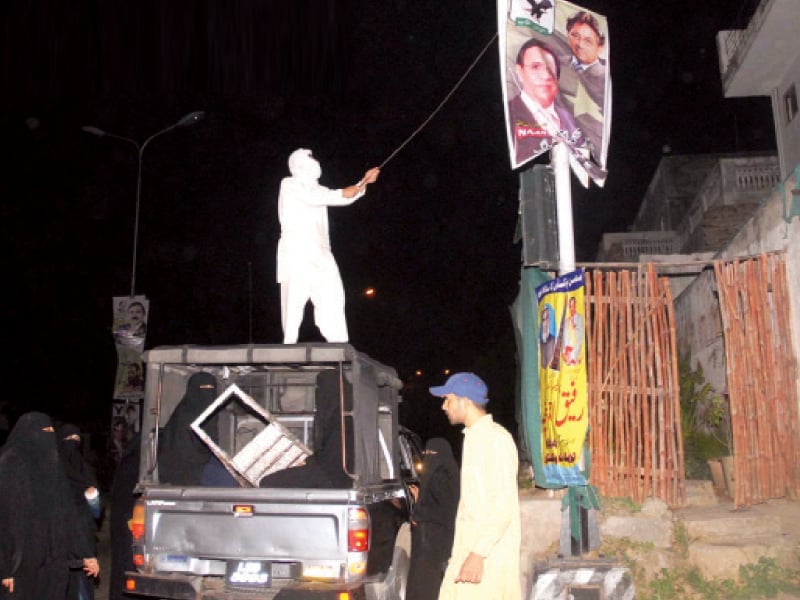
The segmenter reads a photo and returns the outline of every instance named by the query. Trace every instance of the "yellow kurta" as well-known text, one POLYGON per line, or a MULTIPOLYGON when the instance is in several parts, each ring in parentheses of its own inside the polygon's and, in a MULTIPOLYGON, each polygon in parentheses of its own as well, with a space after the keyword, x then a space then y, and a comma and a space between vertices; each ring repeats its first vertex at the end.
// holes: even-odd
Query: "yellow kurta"
POLYGON ((521 529, 517 482, 518 466, 517 448, 509 432, 494 422, 492 416, 487 414, 469 427, 465 427, 461 475, 461 494, 457 514, 453 549, 440 591, 439 600, 521 600, 519 565, 521 529), (483 578, 480 584, 454 582, 463 562, 471 551, 485 557, 483 578))

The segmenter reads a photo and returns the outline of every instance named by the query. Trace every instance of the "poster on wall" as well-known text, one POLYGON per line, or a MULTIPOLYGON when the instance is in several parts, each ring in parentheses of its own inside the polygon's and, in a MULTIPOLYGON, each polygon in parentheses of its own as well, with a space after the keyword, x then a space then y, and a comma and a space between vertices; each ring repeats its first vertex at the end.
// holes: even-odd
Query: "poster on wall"
POLYGON ((611 125, 611 105, 610 50, 607 21, 604 16, 563 0, 498 0, 498 25, 502 84, 511 167, 517 168, 550 149, 556 142, 567 146, 573 171, 585 187, 590 179, 602 187, 606 178, 606 163, 611 125))
POLYGON ((112 333, 114 337, 118 360, 114 388, 113 398, 125 400, 144 398, 144 376, 141 356, 144 349, 147 327, 147 320, 149 309, 149 302, 145 296, 125 296, 113 298, 113 310, 112 333))
POLYGON ((587 485, 580 467, 581 456, 588 426, 588 394, 586 361, 585 294, 584 271, 580 269, 553 279, 537 287, 535 291, 538 309, 538 328, 537 332, 540 412, 541 418, 541 459, 548 484, 559 483, 566 486, 587 485))

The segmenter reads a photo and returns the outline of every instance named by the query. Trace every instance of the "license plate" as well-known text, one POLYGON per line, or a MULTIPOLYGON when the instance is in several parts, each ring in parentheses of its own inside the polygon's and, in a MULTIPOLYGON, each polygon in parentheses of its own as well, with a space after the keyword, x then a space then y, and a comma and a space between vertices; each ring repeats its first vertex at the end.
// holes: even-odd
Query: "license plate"
POLYGON ((229 561, 227 565, 226 574, 226 581, 229 586, 252 588, 269 587, 271 582, 270 571, 270 563, 265 561, 229 561))

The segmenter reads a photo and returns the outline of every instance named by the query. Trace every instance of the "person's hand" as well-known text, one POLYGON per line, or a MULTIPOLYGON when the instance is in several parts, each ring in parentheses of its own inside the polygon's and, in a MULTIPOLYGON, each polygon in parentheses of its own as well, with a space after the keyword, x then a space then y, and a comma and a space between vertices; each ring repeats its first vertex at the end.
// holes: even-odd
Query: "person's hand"
POLYGON ((353 185, 342 189, 342 196, 349 199, 357 196, 362 190, 363 186, 353 185))
POLYGON ((9 593, 13 593, 14 591, 14 579, 13 577, 11 578, 6 578, 1 581, 3 587, 7 588, 7 589, 9 593))
POLYGON ((476 584, 481 582, 483 573, 483 564, 484 558, 473 552, 471 552, 464 561, 458 574, 455 579, 455 583, 474 583, 476 584))
POLYGON ((92 577, 96 577, 99 575, 100 569, 98 561, 95 557, 90 558, 83 558, 83 569, 86 573, 88 575, 92 577))
POLYGON ((367 170, 361 182, 363 184, 369 184, 374 183, 377 179, 379 175, 380 171, 380 167, 374 167, 374 168, 367 170))

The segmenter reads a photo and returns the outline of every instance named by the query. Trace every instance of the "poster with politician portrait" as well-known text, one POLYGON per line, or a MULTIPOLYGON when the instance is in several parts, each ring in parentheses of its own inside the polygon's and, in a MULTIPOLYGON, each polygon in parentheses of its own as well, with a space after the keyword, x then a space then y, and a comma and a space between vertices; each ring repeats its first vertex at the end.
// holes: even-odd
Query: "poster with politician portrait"
POLYGON ((539 348, 538 376, 541 423, 541 457, 547 482, 568 485, 585 485, 585 478, 579 465, 588 428, 588 389, 585 341, 586 336, 585 313, 585 274, 582 268, 538 285, 535 290, 539 315, 537 337, 539 348))
POLYGON ((606 175, 605 169, 611 124, 611 89, 608 29, 606 17, 563 0, 498 0, 498 23, 502 87, 506 113, 506 129, 512 168, 517 168, 550 149, 556 142, 567 145, 572 169, 585 186, 590 179, 603 186, 606 175))
POLYGON ((117 399, 135 399, 142 398, 144 394, 144 378, 141 357, 144 348, 147 329, 147 320, 149 309, 149 302, 145 296, 122 296, 113 298, 113 313, 112 332, 114 337, 118 360, 113 397, 117 399))

